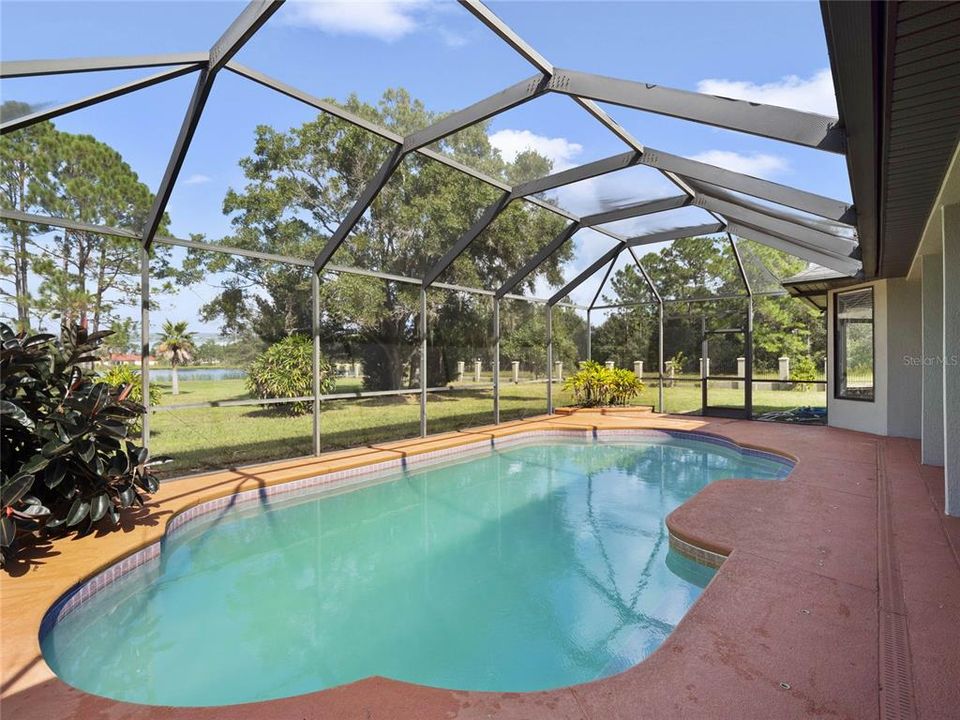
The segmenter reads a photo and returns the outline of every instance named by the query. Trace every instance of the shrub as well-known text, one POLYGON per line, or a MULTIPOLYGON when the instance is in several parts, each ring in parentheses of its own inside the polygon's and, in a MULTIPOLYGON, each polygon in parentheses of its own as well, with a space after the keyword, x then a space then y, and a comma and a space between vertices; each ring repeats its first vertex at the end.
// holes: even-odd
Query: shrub
MULTIPOLYGON (((313 396, 313 372, 312 368, 313 346, 311 338, 303 335, 291 335, 270 346, 255 359, 248 369, 247 386, 250 392, 258 398, 287 398, 313 396)), ((320 390, 322 394, 332 392, 335 386, 335 379, 328 361, 320 357, 320 390)), ((273 406, 279 411, 295 415, 301 415, 311 410, 312 403, 308 402, 281 403, 273 406)))
POLYGON ((671 363, 674 369, 675 374, 678 375, 682 374, 687 363, 687 359, 682 350, 678 350, 671 358, 667 359, 666 363, 671 363))
MULTIPOLYGON (((129 365, 121 364, 110 367, 101 377, 102 381, 115 388, 123 388, 127 386, 131 388, 127 397, 130 401, 143 405, 143 386, 141 373, 129 365)), ((150 406, 157 406, 161 401, 163 392, 161 387, 155 383, 150 385, 150 406)))
POLYGON ((2 514, 0 518, 0 546, 4 565, 15 556, 18 538, 38 533, 63 535, 76 530, 85 535, 95 527, 117 526, 122 510, 144 504, 141 492, 154 493, 158 484, 150 467, 164 459, 148 462, 149 452, 127 437, 131 427, 143 413, 143 407, 129 400, 132 387, 115 388, 99 379, 89 367, 107 331, 90 335, 80 326, 66 327, 60 340, 47 333, 28 337, 0 322, 0 479, 2 514))
MULTIPOLYGON (((115 365, 107 370, 99 379, 112 387, 122 390, 127 387, 131 388, 126 397, 130 401, 143 407, 143 387, 141 373, 128 365, 115 365)), ((157 384, 151 384, 150 389, 150 405, 154 406, 160 403, 163 391, 157 384)), ((142 424, 139 418, 129 427, 131 434, 141 432, 142 424)))
POLYGON ((631 399, 639 395, 644 390, 644 383, 631 371, 617 368, 609 369, 593 360, 582 363, 580 369, 564 382, 564 389, 572 390, 576 403, 583 407, 590 407, 610 405, 627 405, 631 399))
POLYGON ((798 391, 805 391, 809 390, 813 387, 812 382, 818 379, 819 374, 816 366, 813 360, 808 356, 801 356, 796 358, 790 370, 791 380, 795 381, 794 389, 798 391))

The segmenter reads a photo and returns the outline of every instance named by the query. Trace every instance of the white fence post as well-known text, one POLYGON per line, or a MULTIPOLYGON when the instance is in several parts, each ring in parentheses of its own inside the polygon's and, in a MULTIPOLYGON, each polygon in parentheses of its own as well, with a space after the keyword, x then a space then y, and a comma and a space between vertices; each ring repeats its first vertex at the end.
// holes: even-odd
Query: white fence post
POLYGON ((611 360, 609 360, 605 362, 605 367, 612 370, 615 366, 615 362, 611 360))
POLYGON ((643 373, 643 361, 634 361, 634 373, 638 379, 642 379, 643 373))
POLYGON ((474 363, 474 382, 479 383, 481 379, 481 361, 477 360, 474 363))
POLYGON ((457 382, 462 384, 465 370, 465 361, 457 361, 457 382))
POLYGON ((780 357, 778 360, 778 376, 781 381, 788 381, 790 377, 790 361, 789 357, 780 357))
POLYGON ((513 381, 515 384, 519 383, 520 363, 519 361, 512 361, 512 373, 513 381))
POLYGON ((563 378, 563 361, 555 361, 555 377, 557 382, 562 382, 563 378))

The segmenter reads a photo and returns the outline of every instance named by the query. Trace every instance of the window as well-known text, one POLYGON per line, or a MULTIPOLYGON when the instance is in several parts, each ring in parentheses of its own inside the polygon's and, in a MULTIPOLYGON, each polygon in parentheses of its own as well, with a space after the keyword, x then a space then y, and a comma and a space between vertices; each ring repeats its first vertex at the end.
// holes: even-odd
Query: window
POLYGON ((835 398, 840 399, 874 401, 874 334, 873 287, 837 293, 835 300, 835 398))

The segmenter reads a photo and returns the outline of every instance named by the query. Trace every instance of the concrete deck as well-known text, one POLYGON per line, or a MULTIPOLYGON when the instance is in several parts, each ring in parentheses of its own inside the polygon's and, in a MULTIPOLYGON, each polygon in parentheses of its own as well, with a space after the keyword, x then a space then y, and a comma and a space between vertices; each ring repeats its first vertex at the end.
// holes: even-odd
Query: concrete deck
POLYGON ((261 466, 167 481, 141 514, 127 519, 121 530, 98 537, 64 540, 35 548, 0 581, 0 706, 4 717, 28 720, 107 718, 354 718, 391 720, 441 718, 571 718, 595 720, 650 718, 958 718, 960 707, 960 520, 943 516, 943 470, 919 465, 919 443, 827 428, 658 415, 626 411, 555 416, 261 466), (118 703, 75 690, 54 677, 37 646, 40 621, 51 604, 79 580, 90 577, 118 559, 161 538, 169 519, 203 501, 245 490, 525 431, 556 428, 662 428, 706 431, 796 457, 798 464, 786 482, 729 480, 713 483, 670 515, 666 524, 678 539, 729 556, 701 597, 656 654, 624 673, 594 683, 545 693, 513 694, 441 691, 378 678, 285 700, 217 708, 164 708, 118 703))

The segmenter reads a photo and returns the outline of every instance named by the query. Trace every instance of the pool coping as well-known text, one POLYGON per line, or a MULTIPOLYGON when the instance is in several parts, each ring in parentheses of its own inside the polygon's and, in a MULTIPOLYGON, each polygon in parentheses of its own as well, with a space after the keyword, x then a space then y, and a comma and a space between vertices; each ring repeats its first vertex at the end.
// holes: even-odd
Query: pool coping
MULTIPOLYGON (((760 481, 717 481, 707 496, 702 491, 667 517, 672 543, 728 558, 674 632, 651 657, 623 673, 585 685, 543 693, 465 693, 437 690, 375 677, 337 688, 280 700, 214 708, 164 708, 111 701, 72 689, 54 676, 39 652, 39 627, 48 609, 83 578, 92 578, 113 563, 162 539, 174 518, 205 502, 332 472, 372 466, 386 461, 409 462, 418 455, 444 449, 454 456, 468 446, 532 431, 574 430, 584 434, 621 429, 694 430, 718 436, 741 447, 789 457, 798 464, 772 497, 810 504, 810 498, 840 498, 840 511, 862 525, 867 508, 872 506, 875 520, 876 492, 867 482, 850 485, 853 469, 875 472, 877 451, 888 439, 831 428, 791 427, 744 421, 659 415, 625 410, 617 413, 543 417, 429 437, 167 481, 151 499, 143 513, 120 530, 99 538, 65 539, 44 550, 22 577, 0 579, 0 616, 3 633, 1 698, 5 709, 18 718, 85 718, 99 714, 129 718, 191 718, 330 717, 413 718, 450 717, 596 718, 634 717, 638 701, 658 717, 683 717, 685 704, 711 705, 714 717, 743 717, 747 706, 779 718, 806 715, 805 707, 837 709, 840 716, 858 717, 867 708, 880 709, 876 685, 876 623, 863 625, 849 640, 867 642, 854 657, 834 652, 832 636, 827 647, 807 647, 818 638, 804 633, 790 653, 790 663, 807 663, 811 673, 820 673, 819 687, 786 689, 758 681, 756 668, 732 674, 722 646, 701 645, 708 637, 728 634, 740 619, 721 619, 726 614, 779 608, 777 601, 760 607, 759 589, 768 592, 779 583, 803 582, 797 593, 844 594, 844 604, 859 603, 865 613, 876 604, 876 591, 849 584, 844 566, 810 569, 761 557, 765 552, 725 537, 724 525, 708 514, 735 497, 737 506, 750 504, 760 481), (829 689, 834 677, 844 680, 843 690, 829 689), (869 683, 863 667, 872 665, 869 683), (859 675, 849 678, 854 665, 859 675), (737 588, 751 588, 746 596, 737 588)), ((777 647, 751 637, 743 640, 746 653, 771 653, 777 647)), ((950 668, 958 662, 950 647, 938 649, 937 665, 950 668)), ((765 626, 764 633, 793 632, 789 622, 765 626)), ((846 545, 839 545, 839 559, 862 567, 864 557, 842 557, 846 545)), ((747 514, 737 520, 745 527, 760 521, 747 514)), ((765 517, 757 530, 767 529, 772 523, 765 517)), ((947 692, 938 685, 926 695, 947 692)))

